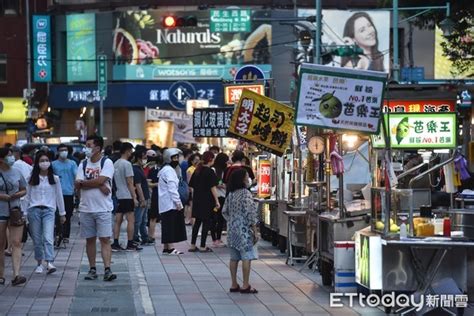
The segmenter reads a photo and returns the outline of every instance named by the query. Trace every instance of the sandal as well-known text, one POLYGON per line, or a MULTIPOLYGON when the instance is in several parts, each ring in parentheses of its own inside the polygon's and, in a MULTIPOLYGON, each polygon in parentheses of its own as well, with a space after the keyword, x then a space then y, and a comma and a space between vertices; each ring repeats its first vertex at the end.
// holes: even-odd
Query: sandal
POLYGON ((199 252, 204 253, 213 252, 213 250, 211 248, 207 247, 204 249, 199 249, 199 252))
POLYGON ((169 249, 163 250, 163 254, 170 255, 179 255, 184 254, 183 252, 179 251, 174 248, 173 249, 169 249))
POLYGON ((18 275, 18 276, 15 277, 11 282, 12 286, 15 286, 20 285, 26 283, 27 279, 23 276, 18 275))
POLYGON ((200 250, 196 247, 194 248, 192 248, 188 249, 188 252, 197 252, 200 250))
POLYGON ((239 285, 238 284, 236 288, 231 288, 230 287, 229 292, 234 293, 240 292, 241 289, 239 285))
POLYGON ((246 289, 240 289, 240 293, 245 294, 256 294, 259 292, 254 288, 253 288, 249 285, 250 286, 246 289))
POLYGON ((4 277, 0 277, 0 285, 5 285, 6 279, 4 277))

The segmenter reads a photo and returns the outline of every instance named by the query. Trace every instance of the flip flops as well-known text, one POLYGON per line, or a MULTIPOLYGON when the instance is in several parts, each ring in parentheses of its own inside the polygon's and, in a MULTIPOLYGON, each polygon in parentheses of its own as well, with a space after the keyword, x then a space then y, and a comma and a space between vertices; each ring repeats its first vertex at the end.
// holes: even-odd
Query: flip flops
POLYGON ((239 285, 235 288, 231 288, 230 287, 229 292, 234 293, 240 292, 241 289, 239 285))
POLYGON ((27 279, 23 276, 18 275, 18 276, 15 277, 11 282, 12 286, 15 286, 20 285, 26 283, 27 279))
POLYGON ((179 251, 174 248, 172 249, 164 249, 163 252, 164 255, 179 255, 184 254, 183 252, 179 251))
POLYGON ((197 252, 200 250, 196 247, 194 248, 192 248, 188 249, 188 252, 197 252))
POLYGON ((240 293, 243 294, 256 294, 259 292, 254 288, 253 288, 249 285, 250 286, 246 289, 240 289, 240 293))

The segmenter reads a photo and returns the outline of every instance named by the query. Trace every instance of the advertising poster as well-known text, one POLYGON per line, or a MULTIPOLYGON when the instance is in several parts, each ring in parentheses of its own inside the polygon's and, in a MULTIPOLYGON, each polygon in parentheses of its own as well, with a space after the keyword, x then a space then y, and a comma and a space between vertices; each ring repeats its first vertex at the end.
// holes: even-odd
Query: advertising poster
POLYGON ((193 137, 226 137, 227 131, 229 128, 233 113, 234 109, 229 107, 225 108, 206 108, 194 109, 193 116, 193 137))
MULTIPOLYGON (((333 62, 328 63, 333 66, 378 71, 389 73, 390 55, 390 11, 354 11, 332 10, 323 10, 322 33, 322 45, 327 48, 333 45, 357 45, 365 52, 361 55, 354 56, 354 58, 333 56, 333 62)), ((302 9, 297 11, 300 17, 315 16, 316 12, 314 9, 302 9)))
POLYGON ((323 128, 348 130, 377 135, 380 121, 384 89, 387 77, 386 73, 340 68, 309 64, 302 64, 300 72, 300 85, 297 105, 296 124, 323 127, 323 128))
POLYGON ((238 104, 235 108, 230 126, 227 135, 234 137, 253 143, 267 151, 279 156, 282 156, 290 144, 294 126, 294 109, 273 100, 269 98, 258 94, 250 90, 245 89, 238 104))
MULTIPOLYGON (((251 22, 249 31, 227 32, 213 32, 210 26, 210 12, 206 10, 194 11, 175 11, 149 10, 147 11, 128 11, 115 13, 116 27, 113 31, 113 52, 115 64, 113 71, 114 80, 169 80, 178 78, 203 80, 208 79, 218 79, 231 80, 242 64, 257 64, 268 73, 271 69, 270 60, 270 48, 272 44, 271 25, 263 22, 251 22), (166 28, 162 25, 163 18, 170 15, 184 18, 192 16, 197 19, 197 26, 166 28)), ((252 11, 250 19, 262 16, 264 11, 252 11)))
POLYGON ((257 194, 259 198, 267 198, 271 196, 271 162, 268 160, 259 160, 258 171, 258 190, 257 194))
POLYGON ((193 129, 192 128, 193 120, 192 116, 184 114, 174 120, 174 127, 173 140, 179 143, 195 143, 195 140, 192 134, 193 129))
POLYGON ((96 81, 96 48, 95 25, 95 14, 91 13, 87 14, 77 14, 67 15, 66 19, 67 29, 67 80, 71 82, 96 81))
MULTIPOLYGON (((393 113, 387 116, 385 114, 385 119, 389 121, 389 125, 391 148, 398 149, 417 149, 456 148, 456 142, 457 129, 456 118, 456 113, 393 113)), ((373 138, 373 148, 385 148, 385 142, 381 133, 373 138)))
POLYGON ((32 25, 33 29, 32 36, 33 46, 32 44, 33 52, 33 76, 35 82, 49 82, 52 80, 51 61, 52 54, 51 53, 51 32, 50 17, 43 15, 33 15, 32 20, 32 25))
POLYGON ((437 112, 456 112, 456 100, 384 100, 384 112, 394 112, 398 113, 403 112, 413 112, 411 113, 422 112, 428 113, 437 112))
MULTIPOLYGON (((445 41, 442 30, 438 26, 435 29, 435 42, 434 75, 434 79, 467 79, 472 72, 472 68, 462 73, 456 73, 453 68, 452 63, 444 54, 441 44, 445 41)), ((471 29, 470 39, 474 37, 474 33, 472 27, 471 29)))
POLYGON ((246 84, 244 85, 225 85, 224 88, 225 104, 228 105, 235 105, 240 100, 242 93, 243 90, 246 89, 250 90, 261 95, 265 95, 265 88, 263 84, 246 84))

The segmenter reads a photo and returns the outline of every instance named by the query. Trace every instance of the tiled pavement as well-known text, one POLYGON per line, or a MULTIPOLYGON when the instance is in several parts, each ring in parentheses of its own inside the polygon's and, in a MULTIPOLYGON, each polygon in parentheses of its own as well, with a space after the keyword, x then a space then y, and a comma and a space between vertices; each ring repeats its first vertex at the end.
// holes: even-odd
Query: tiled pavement
MULTIPOLYGON (((297 269, 286 265, 284 256, 266 242, 259 242, 260 259, 252 264, 251 284, 260 291, 257 295, 232 294, 227 291, 231 284, 227 266, 229 258, 228 251, 224 248, 215 249, 215 253, 187 253, 188 244, 183 242, 177 247, 186 253, 180 256, 161 256, 161 245, 147 247, 140 253, 126 252, 113 255, 113 271, 118 274, 118 279, 110 283, 104 282, 100 279, 93 281, 86 281, 82 278, 88 269, 87 257, 84 250, 85 242, 77 236, 77 222, 75 222, 71 242, 68 247, 57 252, 56 263, 58 271, 51 275, 37 275, 32 273, 36 265, 30 240, 25 246, 25 254, 22 271, 29 279, 24 287, 10 287, 9 282, 11 274, 11 259, 6 259, 6 270, 7 286, 0 288, 0 315, 84 315, 142 315, 146 314, 173 315, 328 315, 346 316, 363 314, 370 316, 386 315, 377 309, 345 308, 329 308, 329 289, 319 285, 320 279, 319 274, 306 271, 300 274, 297 269)), ((99 258, 98 273, 104 272, 99 258)))

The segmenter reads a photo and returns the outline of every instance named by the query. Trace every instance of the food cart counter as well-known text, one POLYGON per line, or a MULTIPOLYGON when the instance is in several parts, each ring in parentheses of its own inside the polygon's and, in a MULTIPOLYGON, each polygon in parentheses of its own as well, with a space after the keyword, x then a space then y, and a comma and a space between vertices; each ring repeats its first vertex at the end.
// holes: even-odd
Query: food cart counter
POLYGON ((404 239, 384 237, 367 229, 356 233, 356 248, 355 252, 356 262, 356 282, 370 290, 414 292, 427 293, 436 282, 446 278, 453 279, 459 289, 467 292, 467 254, 474 249, 474 241, 463 238, 433 237, 417 238, 408 238, 404 239))

